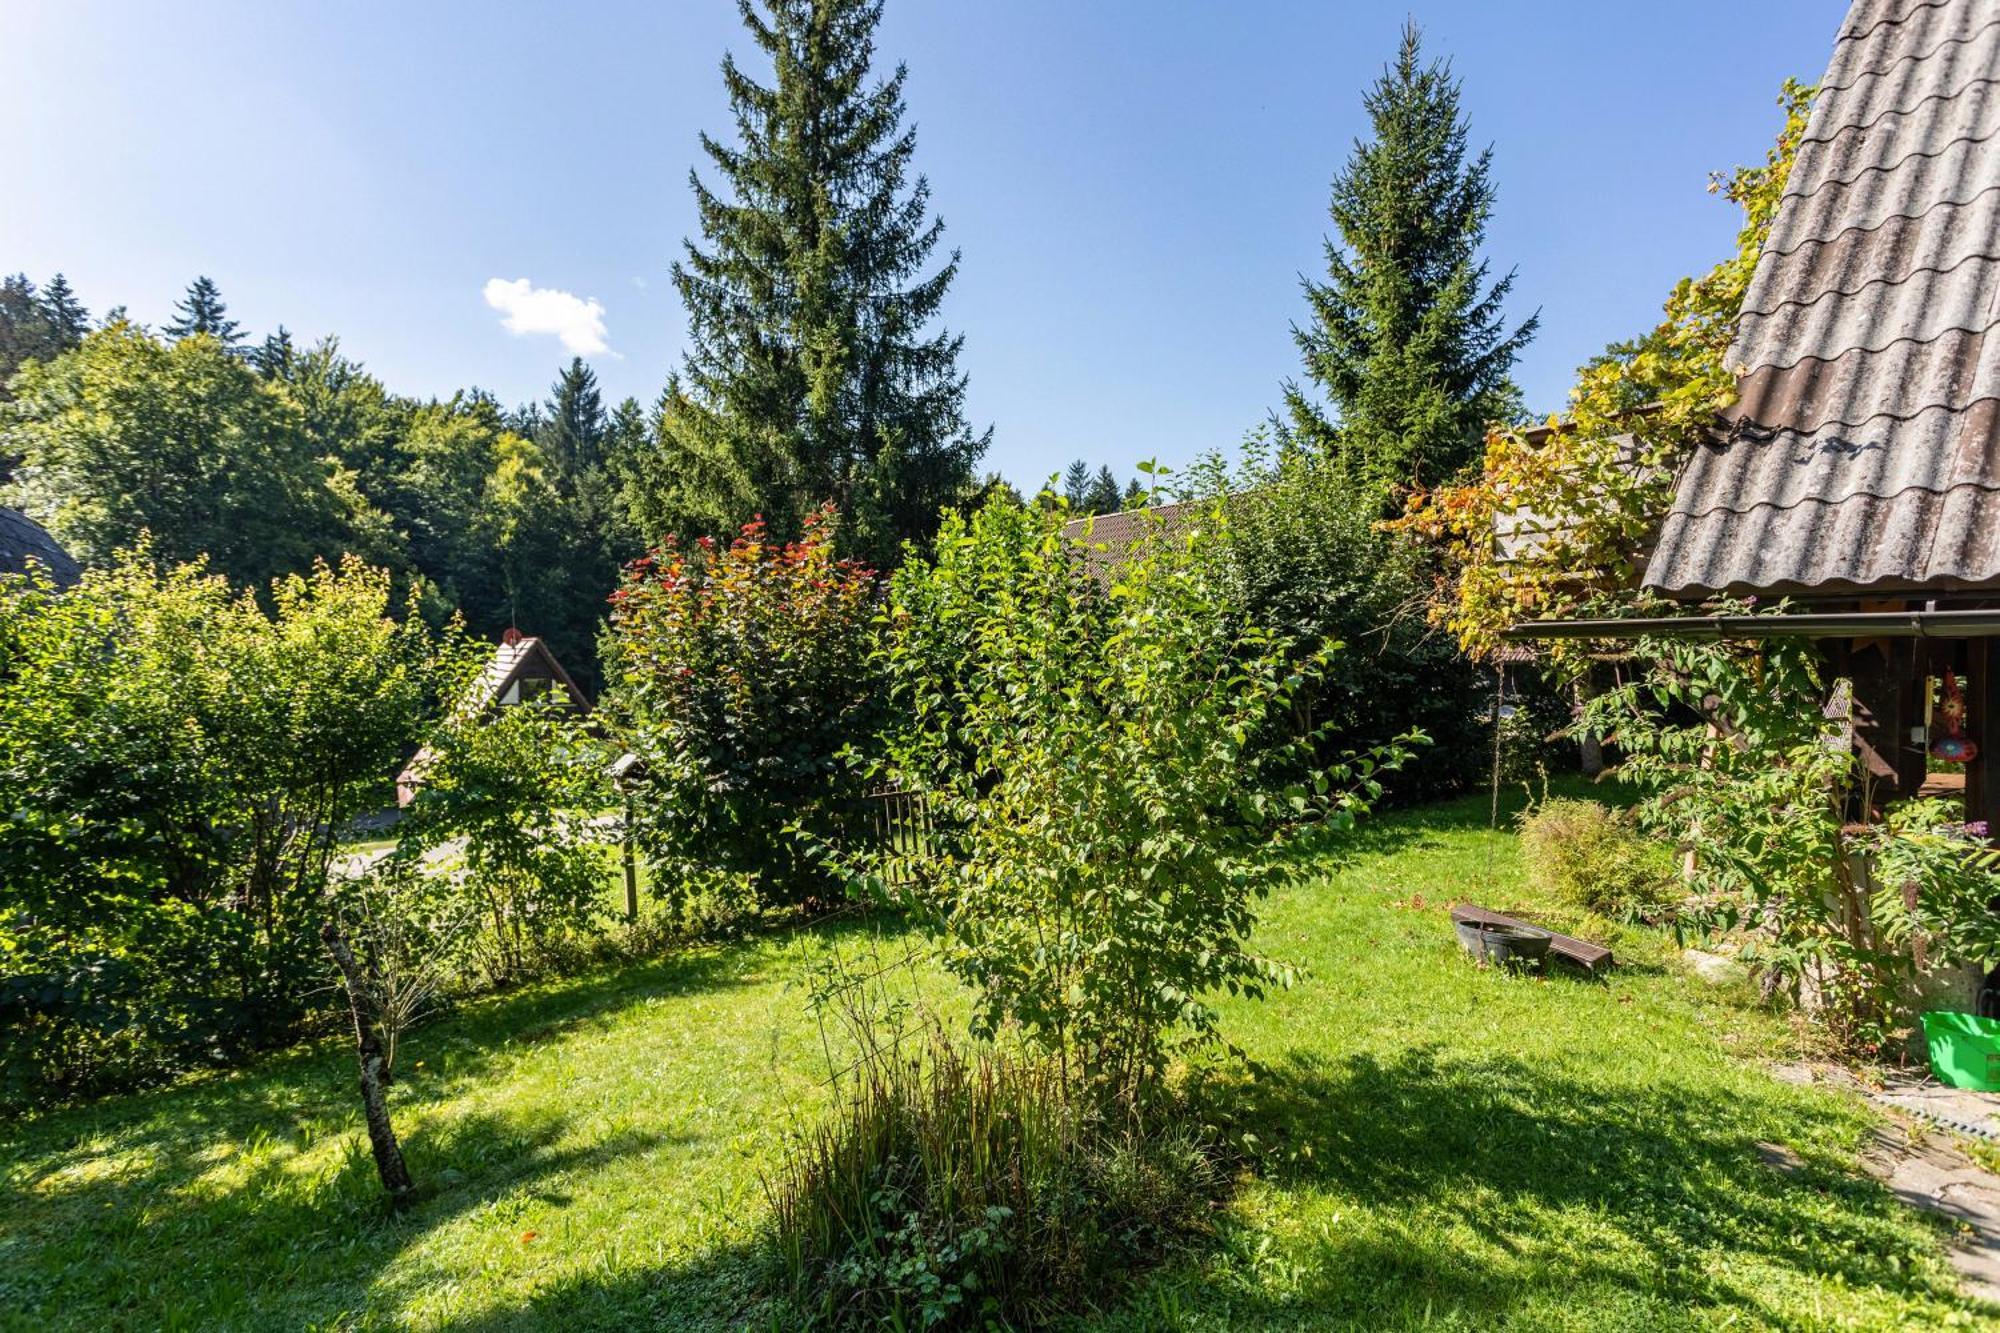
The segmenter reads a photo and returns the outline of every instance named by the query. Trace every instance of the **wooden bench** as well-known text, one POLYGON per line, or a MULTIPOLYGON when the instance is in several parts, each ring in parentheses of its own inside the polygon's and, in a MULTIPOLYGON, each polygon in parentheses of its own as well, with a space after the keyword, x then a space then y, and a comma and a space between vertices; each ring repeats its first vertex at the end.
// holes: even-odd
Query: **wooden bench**
POLYGON ((1450 915, 1454 923, 1509 926, 1544 931, 1552 936, 1549 953, 1594 974, 1608 970, 1614 965, 1612 951, 1608 948, 1549 930, 1545 927, 1469 904, 1461 904, 1451 908, 1450 915))

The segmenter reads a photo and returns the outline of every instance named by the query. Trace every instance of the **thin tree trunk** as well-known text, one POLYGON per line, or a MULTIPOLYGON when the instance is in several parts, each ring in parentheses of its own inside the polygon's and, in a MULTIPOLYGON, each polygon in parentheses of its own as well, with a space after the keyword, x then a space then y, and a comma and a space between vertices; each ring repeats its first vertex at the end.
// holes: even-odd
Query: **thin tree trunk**
MULTIPOLYGON (((1583 775, 1594 780, 1603 774, 1605 767, 1601 737, 1592 731, 1580 730, 1578 735, 1580 766, 1583 775)), ((1579 711, 1600 692, 1589 668, 1577 680, 1574 687, 1576 704, 1579 711)))
POLYGON ((391 1078, 376 1002, 349 945, 333 920, 323 923, 320 936, 343 975, 357 1035, 360 1086, 368 1132, 380 1180, 393 1201, 402 1201, 414 1186, 387 1112, 386 1090, 391 1078))

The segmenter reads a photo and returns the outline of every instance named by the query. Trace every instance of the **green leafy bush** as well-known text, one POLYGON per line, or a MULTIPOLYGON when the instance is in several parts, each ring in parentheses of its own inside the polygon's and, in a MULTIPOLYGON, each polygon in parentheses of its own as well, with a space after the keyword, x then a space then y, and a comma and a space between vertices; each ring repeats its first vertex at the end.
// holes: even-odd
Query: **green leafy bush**
POLYGON ((1811 1011, 1834 1047, 1865 1052, 1893 1037, 1917 971, 1937 961, 1986 962, 1993 946, 1994 865, 1933 802, 1890 807, 1885 823, 1854 820, 1878 804, 1848 734, 1851 687, 1827 676, 1814 646, 1777 637, 1754 645, 1643 638, 1635 649, 1645 669, 1585 706, 1585 724, 1615 743, 1624 756, 1617 772, 1647 793, 1636 812, 1642 828, 1692 852, 1689 891, 1678 920, 1702 933, 1735 935, 1772 996, 1789 995, 1811 1011))
MULTIPOLYGON (((1500 783, 1511 786, 1544 784, 1551 775, 1578 770, 1581 756, 1576 739, 1571 735, 1576 709, 1571 692, 1536 668, 1521 665, 1510 670, 1510 697, 1500 723, 1500 783)), ((1489 718, 1493 686, 1490 678, 1487 683, 1489 718)))
MULTIPOLYGON (((547 696, 479 714, 463 709, 448 717, 429 739, 420 784, 406 814, 393 860, 420 869, 439 901, 425 910, 434 919, 477 923, 456 930, 459 957, 496 984, 514 980, 556 959, 565 948, 600 932, 607 911, 605 837, 591 821, 610 801, 605 752, 564 697, 547 696)), ((474 660, 456 675, 465 684, 485 665, 474 660)))
POLYGON ((1119 563, 1099 573, 1061 532, 1066 514, 994 499, 970 518, 946 517, 932 559, 907 562, 894 579, 883 654, 897 719, 888 744, 897 777, 928 794, 935 832, 875 869, 935 935, 944 965, 975 990, 978 1036, 1016 1024, 1074 1074, 1130 1106, 1156 1089, 1175 1042, 1215 1039, 1214 992, 1260 994, 1288 973, 1247 947, 1257 902, 1286 871, 1274 852, 1286 843, 1346 827, 1380 787, 1375 774, 1404 757, 1400 747, 1320 770, 1272 795, 1268 775, 1297 761, 1288 749, 1252 746, 1252 738, 1324 668, 1334 645, 1307 650, 1248 621, 1232 598, 1219 543, 1222 507, 1186 512, 1171 532, 1160 527, 1119 563))
POLYGON ((1678 897, 1679 881, 1671 846, 1643 837, 1621 813, 1597 801, 1558 798, 1541 801, 1524 813, 1521 822, 1521 853, 1531 879, 1565 904, 1618 920, 1658 920, 1678 897))
POLYGON ((415 619, 393 617, 388 576, 353 562, 277 582, 263 604, 196 565, 161 570, 143 550, 89 573, 66 594, 22 578, 0 579, 0 1032, 10 1101, 80 1096, 235 1058, 296 1034, 327 967, 316 936, 337 829, 371 803, 420 733, 433 691, 434 643, 415 619))
POLYGON ((1908 801, 1892 808, 1885 821, 1857 834, 1855 848, 1867 858, 1870 920, 1886 946, 1905 951, 1918 969, 1931 965, 1975 965, 1989 968, 2000 956, 2000 852, 1988 846, 1989 830, 1982 824, 1965 824, 1943 800, 1908 801))
POLYGON ((766 903, 794 903, 834 887, 811 848, 838 839, 863 779, 842 752, 871 742, 878 698, 870 655, 877 580, 865 566, 834 556, 834 513, 825 508, 810 518, 798 542, 770 543, 756 520, 724 547, 705 539, 684 548, 672 539, 628 569, 615 601, 605 660, 615 693, 607 703, 620 737, 642 761, 632 780, 640 838, 657 872, 667 879, 698 879, 715 871, 753 876, 766 903))
POLYGON ((1052 1063, 980 1051, 967 1057, 934 1035, 916 1051, 872 1049, 858 1072, 852 1097, 835 1117, 796 1143, 771 1182, 774 1250, 786 1280, 787 1325, 838 1328, 977 1329, 1038 1326, 1114 1291, 1174 1235, 1189 1228, 1225 1183, 1206 1139, 1169 1118, 1149 1129, 1107 1123, 1052 1063))
POLYGON ((1308 676, 1271 723, 1280 746, 1317 734, 1327 739, 1300 756, 1321 765, 1338 762, 1342 753, 1390 743, 1409 731, 1421 731, 1433 741, 1418 761, 1406 765, 1385 788, 1384 800, 1407 803, 1455 794, 1485 779, 1490 761, 1491 674, 1464 657, 1449 634, 1429 624, 1426 609, 1437 579, 1434 558, 1417 543, 1378 530, 1388 499, 1380 486, 1360 480, 1338 462, 1308 448, 1273 449, 1262 431, 1249 436, 1233 465, 1218 454, 1203 461, 1174 488, 1201 501, 1225 495, 1225 521, 1217 530, 1229 597, 1249 621, 1284 638, 1301 661, 1329 640, 1344 648, 1308 676))

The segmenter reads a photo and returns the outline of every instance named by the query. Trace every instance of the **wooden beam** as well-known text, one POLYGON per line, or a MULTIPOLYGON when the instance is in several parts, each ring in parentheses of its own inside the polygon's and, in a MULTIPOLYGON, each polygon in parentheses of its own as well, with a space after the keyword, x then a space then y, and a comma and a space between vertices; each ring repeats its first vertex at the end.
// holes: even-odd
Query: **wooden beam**
POLYGON ((1609 948, 1556 932, 1535 924, 1470 904, 1460 904, 1450 908, 1450 916, 1454 923, 1524 927, 1545 932, 1551 936, 1550 954, 1593 973, 1609 969, 1614 961, 1612 952, 1609 948))

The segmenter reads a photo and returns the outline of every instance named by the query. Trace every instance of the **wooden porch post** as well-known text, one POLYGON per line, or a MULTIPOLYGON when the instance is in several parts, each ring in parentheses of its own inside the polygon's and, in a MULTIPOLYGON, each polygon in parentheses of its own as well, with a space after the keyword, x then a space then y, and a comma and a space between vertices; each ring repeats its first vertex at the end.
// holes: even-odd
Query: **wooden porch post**
POLYGON ((1990 641, 1982 638, 1968 642, 1967 675, 1964 689, 1968 707, 1968 732, 1980 748, 1977 755, 1966 767, 1966 820, 1986 822, 1990 830, 2000 829, 2000 673, 1990 641))

